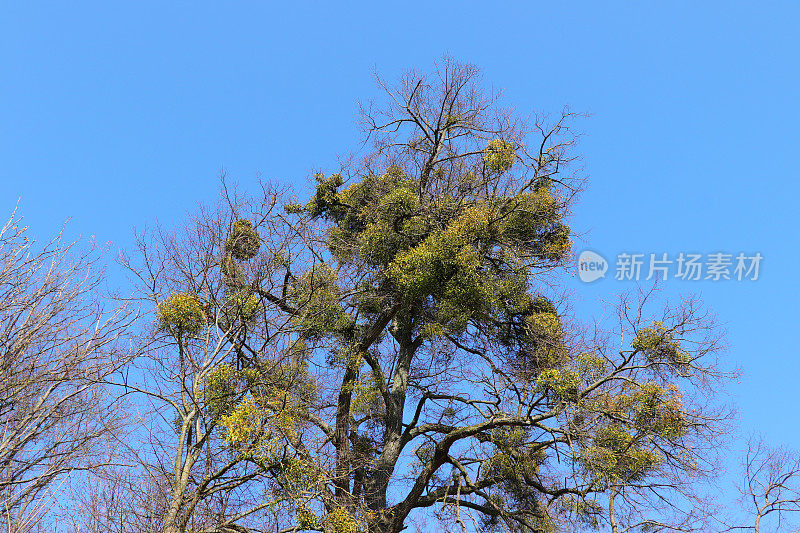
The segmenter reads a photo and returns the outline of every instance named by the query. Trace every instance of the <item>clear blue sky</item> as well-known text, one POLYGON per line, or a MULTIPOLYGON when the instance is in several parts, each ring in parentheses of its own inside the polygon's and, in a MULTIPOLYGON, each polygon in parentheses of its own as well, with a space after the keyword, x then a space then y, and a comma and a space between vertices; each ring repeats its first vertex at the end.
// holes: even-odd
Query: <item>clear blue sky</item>
MULTIPOLYGON (((28 1, 0 3, 0 211, 9 212, 19 196, 26 221, 38 235, 50 234, 69 216, 71 231, 127 247, 133 229, 157 218, 169 225, 200 202, 214 200, 221 168, 246 186, 256 175, 301 185, 312 170, 334 168, 336 155, 352 149, 358 137, 355 121, 355 101, 377 95, 369 73, 373 66, 390 78, 409 67, 427 68, 445 52, 483 67, 486 81, 505 89, 507 100, 522 110, 559 111, 564 104, 593 115, 579 124, 585 135, 579 148, 590 183, 575 210, 572 227, 587 234, 577 248, 589 247, 611 258, 619 251, 662 252, 760 252, 764 257, 760 280, 751 283, 667 282, 666 293, 699 292, 728 328, 730 349, 725 358, 745 372, 741 383, 730 390, 740 409, 743 431, 760 430, 772 441, 799 448, 797 378, 800 374, 796 318, 798 306, 798 147, 800 128, 798 37, 800 2, 671 2, 667 3, 555 2, 363 3, 359 4, 204 2, 106 2, 50 3, 28 1)), ((588 313, 601 309, 597 300, 634 285, 607 279, 590 286, 574 284, 578 305, 588 313)))

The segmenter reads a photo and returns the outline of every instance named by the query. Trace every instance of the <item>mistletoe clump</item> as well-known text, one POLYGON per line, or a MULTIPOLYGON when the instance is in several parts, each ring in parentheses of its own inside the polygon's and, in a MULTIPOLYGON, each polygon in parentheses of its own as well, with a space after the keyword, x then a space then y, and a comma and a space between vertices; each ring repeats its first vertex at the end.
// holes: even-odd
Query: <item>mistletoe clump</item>
POLYGON ((240 320, 243 322, 250 322, 256 317, 258 312, 262 309, 260 299, 250 291, 243 289, 228 296, 225 312, 229 319, 236 320, 240 320))
POLYGON ((235 258, 241 261, 249 260, 257 254, 260 246, 260 239, 257 231, 253 226, 251 222, 245 219, 239 219, 233 224, 230 232, 225 244, 225 248, 228 253, 235 258))
POLYGON ((319 529, 320 521, 318 517, 306 506, 299 506, 295 511, 298 524, 301 529, 311 529, 315 530, 319 529))
POLYGON ((642 352, 649 361, 656 362, 665 362, 680 365, 685 365, 689 363, 691 359, 690 355, 686 351, 682 349, 679 342, 675 337, 675 332, 667 329, 662 322, 656 321, 653 328, 641 328, 638 332, 631 345, 636 350, 642 352))
POLYGON ((304 339, 317 339, 327 334, 340 334, 352 326, 352 320, 340 305, 341 296, 336 271, 327 265, 323 263, 315 266, 312 270, 296 279, 294 284, 289 288, 288 297, 300 310, 294 318, 304 339))
MULTIPOLYGON (((521 191, 505 201, 486 197, 480 190, 478 169, 465 169, 459 173, 459 186, 447 192, 429 196, 421 189, 423 182, 391 163, 383 173, 371 172, 361 180, 344 187, 341 175, 317 175, 317 192, 303 210, 314 218, 322 218, 332 223, 327 230, 328 245, 340 264, 365 266, 389 283, 368 285, 358 296, 361 312, 369 316, 382 307, 374 303, 385 302, 386 289, 395 290, 408 302, 430 300, 429 328, 421 324, 426 338, 434 337, 436 332, 458 333, 464 331, 470 321, 495 323, 494 310, 497 306, 514 307, 527 291, 528 273, 533 263, 556 264, 563 260, 570 247, 568 226, 562 224, 565 202, 543 184, 530 191, 521 191)), ((492 142, 479 161, 499 169, 514 163, 515 147, 509 142, 497 140, 492 142)), ((541 316, 542 321, 533 326, 548 338, 558 337, 558 317, 541 316)), ((432 179, 443 180, 444 167, 431 170, 432 179)))
POLYGON ((525 192, 515 195, 503 208, 500 220, 502 239, 507 246, 524 251, 525 255, 537 259, 543 263, 557 263, 565 258, 571 247, 570 235, 571 231, 570 227, 562 222, 565 200, 553 193, 547 180, 538 181, 532 192, 525 192))
POLYGON ((195 294, 188 293, 176 293, 166 299, 158 305, 159 321, 159 328, 163 330, 179 333, 183 333, 196 334, 202 329, 206 322, 206 317, 203 306, 195 294))
MULTIPOLYGON (((666 388, 652 381, 628 386, 627 390, 618 394, 613 398, 605 397, 603 409, 610 421, 598 428, 594 435, 593 442, 581 451, 579 461, 590 475, 607 483, 636 483, 650 475, 670 457, 663 451, 670 448, 671 444, 683 438, 689 430, 689 422, 677 388, 673 385, 666 388)), ((686 463, 687 470, 695 467, 691 464, 686 463)))
POLYGON ((515 159, 515 154, 516 150, 514 144, 501 139, 496 139, 489 142, 483 156, 485 164, 493 171, 499 173, 505 172, 513 166, 515 159))
POLYGON ((662 458, 654 451, 646 447, 638 440, 636 436, 618 425, 609 425, 598 431, 593 444, 582 451, 579 461, 591 475, 608 483, 632 483, 643 479, 662 463, 662 458))
POLYGON ((668 392, 658 384, 649 382, 642 385, 636 393, 632 395, 633 407, 631 417, 635 421, 635 425, 640 432, 647 432, 657 437, 668 440, 678 439, 687 433, 688 425, 681 400, 675 390, 668 392))
POLYGON ((230 255, 226 255, 221 262, 222 281, 226 287, 233 288, 242 287, 246 282, 246 275, 242 266, 230 255))
POLYGON ((543 368, 555 368, 564 362, 565 348, 563 325, 556 309, 552 302, 543 296, 537 296, 530 301, 524 317, 524 356, 520 362, 525 374, 531 372, 535 374, 543 368))
POLYGON ((239 380, 236 370, 229 365, 225 364, 220 364, 211 370, 205 378, 203 390, 206 404, 213 418, 217 419, 223 416, 229 415, 235 406, 234 401, 238 394, 239 390, 238 384, 239 380))
POLYGON ((556 309, 552 302, 545 297, 541 296, 537 296, 533 301, 531 307, 531 313, 528 318, 528 323, 534 334, 551 339, 558 338, 562 333, 561 321, 559 317, 556 309))
MULTIPOLYGON (((501 480, 491 495, 492 500, 518 518, 523 518, 531 524, 537 526, 531 531, 544 532, 555 531, 551 516, 539 493, 527 484, 526 480, 538 477, 540 468, 546 459, 546 453, 531 440, 530 432, 522 428, 501 427, 494 430, 488 437, 496 449, 494 455, 482 464, 484 478, 490 477, 501 480)), ((496 530, 495 528, 487 527, 486 530, 496 530)), ((490 522, 486 526, 491 526, 490 522)))
POLYGON ((234 445, 249 441, 260 426, 260 419, 263 415, 261 410, 252 398, 248 397, 238 404, 231 412, 220 419, 220 424, 225 430, 225 438, 229 443, 234 445))
POLYGON ((465 209, 461 216, 451 221, 443 230, 432 233, 416 246, 397 254, 386 270, 387 277, 410 300, 420 299, 429 295, 437 299, 436 322, 445 326, 451 331, 459 331, 465 328, 469 319, 486 315, 493 299, 494 284, 490 283, 485 268, 485 256, 480 251, 481 243, 489 240, 493 229, 489 224, 490 211, 483 207, 465 209))
POLYGON ((357 521, 344 507, 338 507, 333 509, 329 512, 327 517, 329 525, 330 525, 335 533, 359 533, 361 530, 357 521))
POLYGON ((382 267, 388 264, 397 253, 416 244, 426 236, 429 229, 421 207, 418 182, 410 178, 397 166, 391 164, 384 173, 367 175, 362 181, 352 184, 341 190, 342 178, 336 174, 327 179, 321 176, 317 177, 317 193, 305 209, 313 216, 321 216, 336 223, 329 231, 329 244, 331 251, 338 260, 346 262, 358 257, 371 266, 382 267))
POLYGON ((574 401, 578 398, 580 382, 579 376, 574 372, 568 370, 554 369, 546 369, 536 378, 536 383, 542 391, 553 395, 557 398, 563 401, 574 401))

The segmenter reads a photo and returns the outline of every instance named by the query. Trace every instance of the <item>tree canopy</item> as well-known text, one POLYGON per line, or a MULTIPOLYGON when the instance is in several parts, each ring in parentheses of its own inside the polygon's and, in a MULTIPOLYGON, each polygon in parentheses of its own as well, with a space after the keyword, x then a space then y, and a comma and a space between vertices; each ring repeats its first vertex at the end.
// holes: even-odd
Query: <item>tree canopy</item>
POLYGON ((359 107, 368 148, 332 173, 316 173, 312 197, 300 203, 268 183, 258 195, 246 196, 224 184, 221 203, 196 215, 183 234, 163 230, 140 236, 138 252, 125 261, 155 315, 142 337, 141 379, 119 383, 151 404, 149 449, 135 454, 157 496, 131 505, 139 524, 156 523, 159 531, 253 531, 398 532, 415 522, 423 530, 544 532, 569 531, 609 524, 615 532, 638 526, 652 529, 693 528, 704 519, 695 482, 714 469, 711 447, 728 415, 711 394, 726 376, 715 359, 721 337, 709 315, 692 299, 654 312, 649 292, 621 302, 611 327, 580 327, 558 289, 560 273, 570 264, 573 238, 568 218, 581 185, 572 113, 525 118, 501 106, 499 96, 484 87, 476 67, 444 59, 429 73, 408 72, 394 86, 377 78, 385 98, 359 107))

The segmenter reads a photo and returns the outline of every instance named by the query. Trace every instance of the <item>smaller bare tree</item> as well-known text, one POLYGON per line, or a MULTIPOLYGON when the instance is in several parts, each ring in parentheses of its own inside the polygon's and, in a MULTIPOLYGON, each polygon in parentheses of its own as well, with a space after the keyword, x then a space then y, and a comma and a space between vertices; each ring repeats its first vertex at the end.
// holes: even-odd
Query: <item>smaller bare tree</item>
POLYGON ((764 531, 799 532, 800 526, 797 522, 792 520, 794 513, 800 512, 800 455, 783 447, 771 447, 760 437, 752 437, 748 443, 747 450, 743 463, 744 477, 742 485, 739 489, 742 495, 741 501, 750 514, 750 520, 746 525, 730 527, 730 530, 751 530, 757 533, 764 531))
POLYGON ((124 363, 125 358, 118 344, 132 318, 125 308, 104 309, 98 290, 104 277, 93 250, 78 252, 76 244, 63 241, 61 234, 41 246, 28 236, 18 217, 13 215, 0 229, 0 400, 0 521, 3 531, 10 533, 29 531, 36 527, 56 501, 59 493, 74 473, 94 469, 102 460, 100 444, 114 427, 115 417, 100 381, 124 363))
MULTIPOLYGON (((140 356, 107 382, 117 390, 119 403, 129 412, 136 412, 137 424, 131 426, 115 451, 124 468, 106 468, 80 497, 80 508, 67 530, 85 533, 112 531, 119 533, 223 533, 272 531, 274 508, 284 501, 274 495, 277 485, 269 481, 267 473, 278 468, 264 459, 263 437, 279 430, 277 418, 259 420, 260 428, 251 432, 246 423, 256 417, 236 407, 248 404, 255 413, 253 390, 295 390, 303 372, 295 360, 299 343, 286 338, 296 327, 286 316, 285 286, 288 282, 283 256, 295 248, 303 248, 292 229, 275 213, 281 205, 279 191, 265 187, 262 201, 243 199, 223 182, 223 200, 217 207, 203 208, 183 230, 157 229, 137 235, 138 250, 121 260, 135 287, 135 296, 146 312, 136 329, 140 356)), ((291 437, 298 448, 310 444, 292 432, 291 437)), ((275 409, 289 417, 288 401, 275 409)))

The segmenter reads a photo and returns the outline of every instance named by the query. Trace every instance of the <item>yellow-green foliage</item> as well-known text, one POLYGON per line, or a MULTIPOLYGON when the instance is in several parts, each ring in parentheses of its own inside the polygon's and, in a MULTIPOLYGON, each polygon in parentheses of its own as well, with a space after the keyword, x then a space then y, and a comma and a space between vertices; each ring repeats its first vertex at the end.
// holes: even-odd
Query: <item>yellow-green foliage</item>
POLYGON ((513 453, 521 450, 524 445, 527 436, 523 428, 501 427, 492 431, 491 436, 491 441, 496 448, 496 452, 484 462, 485 476, 500 476, 505 479, 511 481, 516 481, 521 473, 516 462, 512 456, 513 453))
POLYGON ((289 360, 294 361, 298 361, 305 360, 306 355, 309 353, 309 347, 307 343, 301 338, 291 341, 286 350, 286 356, 289 360))
POLYGON ((674 439, 685 435, 688 428, 688 423, 685 416, 683 406, 676 389, 669 393, 657 383, 643 383, 638 390, 632 395, 632 401, 636 428, 665 439, 674 439))
POLYGON ((312 217, 323 216, 332 218, 336 218, 340 209, 340 203, 337 197, 337 190, 343 183, 343 177, 339 174, 332 174, 327 180, 323 174, 319 173, 314 175, 317 183, 317 187, 315 195, 307 205, 306 210, 310 213, 312 217))
POLYGON ((229 319, 237 319, 246 322, 251 321, 261 309, 261 303, 259 298, 246 289, 242 289, 233 293, 228 296, 225 308, 226 314, 229 315, 229 319))
POLYGON ((554 262, 561 260, 571 248, 570 227, 562 223, 563 215, 563 200, 556 199, 548 185, 540 185, 532 191, 519 194, 509 199, 502 207, 502 216, 499 221, 499 231, 504 244, 522 250, 527 254, 545 261, 554 262))
POLYGON ((205 381, 204 392, 207 405, 212 416, 217 419, 227 442, 241 453, 271 464, 280 460, 280 451, 288 439, 296 438, 308 405, 316 399, 316 392, 313 379, 299 364, 283 364, 273 361, 264 361, 259 359, 254 366, 237 370, 226 364, 221 364, 209 373, 205 381), (250 391, 242 400, 239 395, 245 391, 250 391))
POLYGON ((221 262, 222 279, 224 284, 229 287, 240 287, 246 283, 246 278, 244 270, 240 264, 230 255, 226 255, 221 262))
POLYGON ((257 231, 253 226, 251 222, 245 219, 240 219, 233 223, 231 230, 225 244, 226 251, 235 258, 242 261, 250 259, 256 255, 260 246, 260 239, 257 231))
POLYGON ((306 338, 318 338, 328 333, 337 333, 350 326, 352 322, 349 316, 345 313, 340 304, 341 295, 337 283, 337 276, 335 271, 325 263, 315 265, 308 273, 298 277, 290 291, 289 296, 300 310, 296 320, 306 338))
POLYGON ((188 293, 176 293, 167 298, 158 305, 159 317, 159 328, 165 330, 180 333, 187 333, 196 334, 203 328, 206 322, 206 317, 202 304, 195 294, 188 293))
POLYGON ((556 531, 556 525, 549 513, 546 510, 542 509, 539 514, 535 517, 533 521, 534 527, 534 531, 545 533, 550 533, 556 531))
POLYGON ((225 439, 230 443, 235 445, 250 441, 252 436, 260 430, 263 413, 251 396, 243 400, 234 408, 230 414, 221 417, 219 423, 225 430, 225 439))
POLYGON ((557 314, 557 310, 554 304, 550 300, 545 297, 540 295, 536 297, 532 300, 531 309, 532 314, 557 314))
MULTIPOLYGON (((293 404, 285 405, 273 405, 274 413, 270 421, 270 425, 283 435, 292 436, 297 435, 296 426, 298 422, 298 415, 301 413, 294 411, 290 406, 293 404)), ((278 402, 285 402, 287 398, 281 398, 277 397, 274 399, 278 402)))
POLYGON ((627 483, 639 481, 651 472, 661 464, 661 458, 657 453, 642 446, 633 436, 623 429, 617 426, 607 426, 599 430, 594 440, 594 444, 581 451, 579 461, 587 471, 597 478, 602 479, 609 483, 623 482, 627 483))
POLYGON ((353 387, 353 398, 351 404, 351 413, 366 414, 371 410, 380 394, 376 378, 372 372, 367 372, 362 379, 356 381, 353 387))
MULTIPOLYGON (((511 197, 487 199, 481 188, 478 168, 455 169, 442 167, 431 170, 431 179, 437 182, 453 178, 456 190, 431 196, 428 191, 396 165, 392 165, 382 174, 370 174, 344 188, 341 176, 317 176, 317 192, 305 209, 312 217, 321 217, 333 222, 328 231, 328 247, 338 261, 370 270, 376 274, 360 288, 353 302, 362 316, 380 313, 393 298, 389 293, 396 291, 412 302, 432 297, 433 319, 423 333, 428 338, 463 331, 471 320, 504 321, 503 312, 520 313, 530 302, 527 291, 531 265, 541 260, 552 262, 562 259, 569 248, 569 229, 560 222, 563 216, 563 201, 555 198, 550 188, 541 184, 534 189, 511 197)), ((316 312, 307 312, 305 319, 309 338, 334 333, 351 323, 338 309, 338 289, 333 289, 317 303, 309 302, 316 312)), ((497 140, 491 143, 484 154, 488 165, 508 169, 514 160, 516 146, 507 141, 497 140)), ((543 316, 530 318, 541 337, 558 337, 558 317, 543 316)))
POLYGON ((229 414, 238 391, 238 376, 236 370, 229 365, 225 364, 220 364, 211 370, 206 376, 204 386, 204 395, 206 403, 210 410, 213 417, 216 418, 229 414))
POLYGON ((284 211, 288 214, 293 214, 297 215, 305 212, 305 207, 300 204, 296 202, 290 202, 284 206, 284 211))
POLYGON ((303 506, 296 508, 296 516, 298 524, 301 529, 318 529, 320 525, 320 520, 308 507, 303 506))
POLYGON ((561 516, 567 515, 576 517, 579 522, 595 530, 599 530, 599 522, 598 517, 602 515, 602 507, 597 501, 586 496, 567 495, 554 502, 557 514, 561 516))
POLYGON ((383 175, 368 175, 361 181, 353 184, 338 193, 329 193, 330 199, 326 204, 325 216, 336 221, 336 225, 329 232, 329 243, 331 251, 341 260, 350 260, 356 255, 371 265, 384 266, 400 251, 406 249, 424 238, 429 228, 421 207, 417 183, 406 176, 398 166, 390 166, 383 175))
POLYGON ((627 391, 618 393, 612 398, 606 397, 601 403, 602 411, 609 413, 618 421, 624 421, 628 427, 635 429, 641 435, 653 439, 674 439, 683 436, 688 429, 688 423, 683 405, 676 385, 671 385, 666 389, 657 383, 646 382, 626 386, 627 391))
POLYGON ((416 247, 398 254, 387 269, 387 276, 409 299, 417 299, 431 293, 443 297, 440 303, 442 314, 448 319, 458 319, 461 311, 481 308, 491 301, 491 291, 481 273, 481 258, 475 247, 480 241, 488 239, 489 217, 486 209, 470 208, 443 230, 432 234, 416 247))
POLYGON ((505 426, 494 429, 491 434, 491 441, 497 448, 506 453, 511 453, 511 451, 520 449, 524 445, 528 435, 523 428, 510 426, 505 426))
POLYGON ((536 379, 536 383, 540 390, 553 393, 560 399, 567 401, 573 401, 577 399, 580 386, 580 377, 574 372, 570 370, 552 368, 543 370, 536 379))
POLYGON ((445 334, 445 328, 441 324, 435 323, 428 323, 421 328, 420 333, 421 338, 426 339, 433 339, 442 335, 445 334))
POLYGON ((559 261, 564 258, 573 245, 570 239, 571 232, 571 228, 567 225, 560 223, 556 223, 551 229, 547 231, 537 243, 535 247, 538 257, 545 261, 559 261))
POLYGON ((396 184, 392 190, 388 191, 378 203, 373 208, 373 212, 363 214, 362 218, 366 219, 373 218, 372 222, 368 223, 358 237, 359 248, 367 262, 376 265, 383 265, 389 262, 397 252, 407 248, 422 237, 428 229, 424 220, 418 214, 420 210, 418 193, 413 190, 413 182, 407 181, 396 184))
POLYGON ((314 465, 296 457, 290 457, 281 462, 282 472, 287 483, 287 487, 293 496, 296 497, 315 493, 323 478, 320 472, 314 465))
MULTIPOLYGON (((417 245, 397 254, 386 270, 387 277, 410 299, 418 299, 430 294, 438 298, 438 321, 455 330, 462 329, 469 318, 487 313, 501 302, 508 307, 521 307, 530 303, 526 293, 528 271, 515 256, 505 251, 499 257, 507 267, 502 273, 491 270, 486 263, 486 247, 500 239, 506 238, 505 230, 515 240, 520 239, 517 224, 522 222, 512 216, 500 216, 484 204, 463 209, 461 214, 443 229, 432 233, 417 245)), ((560 336, 560 321, 554 311, 540 309, 530 317, 531 325, 538 335, 553 338, 560 336)))
POLYGON ((579 460, 587 471, 610 482, 634 482, 640 480, 660 465, 663 459, 659 450, 668 447, 667 441, 680 438, 688 432, 688 424, 682 403, 675 387, 667 391, 659 384, 650 382, 630 386, 633 390, 607 399, 602 408, 615 422, 597 430, 593 444, 582 451, 579 460))
POLYGON ((516 464, 510 454, 502 451, 497 451, 482 463, 482 467, 484 471, 484 477, 498 476, 506 480, 518 481, 519 472, 517 472, 516 464))
POLYGON ((600 355, 594 352, 587 352, 580 355, 577 362, 580 373, 586 380, 597 380, 605 374, 607 366, 607 360, 600 355))
POLYGON ((560 218, 560 204, 553 196, 549 188, 541 187, 534 191, 520 194, 511 199, 505 208, 502 222, 504 235, 512 242, 525 243, 529 244, 540 238, 542 229, 557 222, 560 218))
POLYGON ((530 435, 525 429, 517 427, 501 427, 493 430, 490 436, 490 440, 496 449, 494 454, 482 463, 483 476, 497 476, 503 480, 501 485, 507 493, 517 493, 524 490, 526 476, 535 476, 546 457, 545 452, 529 446, 530 435))
POLYGON ((526 337, 533 347, 532 354, 539 367, 551 366, 558 363, 563 352, 563 332, 561 320, 553 304, 546 298, 541 296, 529 300, 529 304, 524 310, 526 315, 524 320, 526 337))
POLYGON ((557 338, 562 334, 561 321, 556 313, 544 312, 539 312, 537 313, 533 313, 526 319, 532 331, 537 335, 549 338, 557 338))
POLYGON ((503 239, 508 245, 520 248, 540 259, 551 262, 561 260, 571 248, 570 228, 561 222, 563 215, 563 202, 555 198, 550 188, 546 186, 539 186, 534 191, 523 193, 511 198, 503 210, 503 216, 500 222, 503 239))
POLYGON ((500 173, 507 171, 512 167, 515 161, 515 155, 516 149, 513 143, 500 139, 496 139, 489 142, 484 152, 483 158, 486 166, 495 172, 500 173))
POLYGON ((273 362, 262 362, 259 368, 243 370, 248 386, 255 391, 256 397, 263 409, 270 413, 266 423, 272 428, 273 433, 283 435, 295 435, 302 416, 307 412, 308 405, 314 402, 318 393, 315 379, 307 370, 305 363, 301 362, 294 364, 280 364, 273 362))
POLYGON ((666 362, 678 365, 686 365, 691 361, 691 357, 689 353, 682 349, 679 342, 675 337, 674 331, 668 330, 663 323, 656 321, 653 328, 641 328, 638 332, 632 343, 632 347, 636 350, 641 351, 651 362, 666 362))
POLYGON ((296 436, 297 415, 290 408, 276 409, 276 405, 266 406, 262 398, 254 398, 248 396, 231 409, 229 414, 220 417, 219 424, 224 430, 223 436, 230 446, 240 451, 244 456, 256 458, 266 463, 274 463, 279 458, 287 436, 296 436))
POLYGON ((533 300, 528 291, 529 271, 521 262, 517 256, 505 252, 500 259, 506 265, 505 272, 500 275, 490 272, 487 276, 487 281, 493 285, 494 299, 493 305, 499 306, 502 311, 517 314, 527 314, 532 308, 533 300))
POLYGON ((533 352, 535 359, 540 366, 549 366, 558 363, 563 349, 561 321, 556 313, 544 312, 534 312, 524 319, 527 326, 526 335, 532 342, 534 347, 533 352))
POLYGON ((357 520, 343 507, 336 507, 329 512, 327 518, 328 522, 334 533, 359 533, 361 529, 357 520))
POLYGON ((295 364, 287 365, 282 366, 284 374, 279 382, 282 390, 289 392, 291 401, 284 401, 284 404, 291 404, 292 408, 296 415, 305 409, 306 405, 312 403, 317 399, 319 392, 316 379, 308 370, 307 362, 301 361, 295 364))

